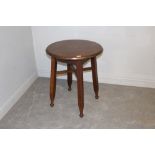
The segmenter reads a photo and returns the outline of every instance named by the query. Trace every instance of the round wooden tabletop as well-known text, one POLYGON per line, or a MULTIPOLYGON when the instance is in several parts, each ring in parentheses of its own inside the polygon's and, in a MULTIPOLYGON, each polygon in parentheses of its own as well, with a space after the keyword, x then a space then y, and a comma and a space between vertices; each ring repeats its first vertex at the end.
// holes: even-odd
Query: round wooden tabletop
POLYGON ((46 52, 51 56, 57 58, 55 59, 68 60, 81 60, 91 58, 96 56, 102 53, 103 49, 102 46, 95 42, 86 40, 62 40, 64 41, 59 41, 51 44, 47 47, 46 52))

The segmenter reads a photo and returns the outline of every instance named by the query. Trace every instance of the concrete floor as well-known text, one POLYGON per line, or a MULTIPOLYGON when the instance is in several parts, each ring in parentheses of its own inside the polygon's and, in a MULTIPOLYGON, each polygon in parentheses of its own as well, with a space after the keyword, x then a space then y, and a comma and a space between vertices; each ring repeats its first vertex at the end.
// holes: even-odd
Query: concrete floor
POLYGON ((57 88, 55 101, 55 105, 52 109, 49 105, 50 101, 49 96, 49 78, 38 78, 25 94, 21 98, 6 115, 0 122, 0 128, 87 128, 125 128, 155 128, 155 89, 123 86, 106 84, 100 84, 100 98, 97 100, 95 99, 93 90, 92 83, 84 82, 85 92, 85 101, 84 118, 79 118, 79 110, 77 104, 77 99, 76 82, 73 82, 71 93, 67 91, 67 84, 66 80, 57 80, 57 88))

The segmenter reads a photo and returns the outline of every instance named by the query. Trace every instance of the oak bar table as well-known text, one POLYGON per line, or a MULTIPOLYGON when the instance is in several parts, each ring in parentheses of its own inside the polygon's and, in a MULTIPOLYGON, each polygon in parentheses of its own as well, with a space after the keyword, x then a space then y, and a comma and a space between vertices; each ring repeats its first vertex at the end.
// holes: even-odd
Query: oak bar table
POLYGON ((77 78, 78 100, 78 105, 80 113, 79 117, 83 117, 84 102, 84 98, 83 77, 83 71, 90 70, 92 70, 93 86, 95 94, 95 98, 98 99, 98 93, 99 89, 98 82, 97 67, 96 56, 102 53, 104 51, 103 50, 102 46, 95 42, 90 41, 86 40, 62 40, 64 41, 59 41, 49 45, 46 50, 47 54, 51 56, 51 66, 50 87, 50 91, 51 107, 55 106, 54 105, 54 101, 56 89, 56 75, 58 74, 62 74, 67 73, 68 89, 70 91, 71 91, 72 77, 72 73, 74 72, 77 78), (57 61, 67 63, 67 70, 59 71, 57 71, 57 61), (83 64, 88 60, 91 59, 91 67, 83 68, 83 64))

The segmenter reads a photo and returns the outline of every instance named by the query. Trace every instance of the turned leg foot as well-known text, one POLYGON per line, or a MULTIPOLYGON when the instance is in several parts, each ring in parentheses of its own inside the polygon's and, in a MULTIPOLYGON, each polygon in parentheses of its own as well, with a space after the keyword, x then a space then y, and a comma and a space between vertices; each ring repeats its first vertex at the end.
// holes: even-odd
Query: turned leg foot
POLYGON ((99 96, 95 96, 96 99, 99 99, 99 96))
POLYGON ((84 114, 82 113, 79 114, 80 118, 83 118, 84 114))
POLYGON ((71 91, 71 87, 68 87, 68 91, 71 91))
POLYGON ((52 101, 50 105, 52 108, 54 105, 54 103, 52 101))

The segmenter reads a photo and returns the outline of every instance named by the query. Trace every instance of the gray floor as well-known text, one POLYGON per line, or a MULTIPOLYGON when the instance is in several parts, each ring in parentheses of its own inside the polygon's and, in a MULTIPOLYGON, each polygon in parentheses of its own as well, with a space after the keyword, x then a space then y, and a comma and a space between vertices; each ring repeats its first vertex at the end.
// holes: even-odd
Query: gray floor
POLYGON ((84 118, 79 118, 79 112, 77 104, 77 99, 76 82, 73 82, 71 93, 67 91, 67 85, 65 80, 57 80, 57 88, 55 101, 55 105, 52 109, 49 105, 50 101, 49 96, 49 79, 45 78, 38 78, 25 94, 21 98, 15 105, 6 115, 0 122, 0 128, 87 128, 140 128, 155 128, 155 89, 143 88, 132 87, 115 85, 104 84, 100 84, 100 98, 97 100, 95 99, 93 90, 92 83, 84 83, 85 89, 85 101, 84 118))

